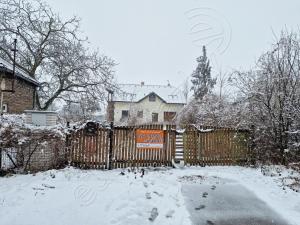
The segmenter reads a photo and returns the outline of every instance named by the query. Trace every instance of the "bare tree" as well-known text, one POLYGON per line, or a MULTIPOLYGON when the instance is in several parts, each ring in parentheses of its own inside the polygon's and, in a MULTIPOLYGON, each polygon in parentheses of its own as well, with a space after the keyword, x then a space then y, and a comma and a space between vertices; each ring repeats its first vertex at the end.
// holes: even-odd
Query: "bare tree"
POLYGON ((259 147, 263 150, 264 156, 271 157, 286 163, 285 159, 291 148, 294 143, 291 143, 290 133, 294 133, 300 130, 299 124, 300 90, 300 41, 298 33, 283 31, 280 38, 273 46, 271 50, 262 55, 258 61, 256 70, 245 72, 236 71, 235 85, 239 87, 249 105, 249 123, 255 126, 257 132, 256 137, 256 141, 259 147))
POLYGON ((184 81, 183 85, 183 89, 182 87, 183 91, 183 94, 185 102, 186 102, 187 104, 190 90, 189 84, 189 80, 188 78, 184 81))
POLYGON ((220 68, 219 74, 218 72, 216 83, 219 89, 219 98, 222 99, 222 97, 226 96, 227 94, 227 89, 229 85, 228 78, 229 80, 229 74, 225 72, 223 72, 220 68))
POLYGON ((72 102, 68 101, 66 105, 60 110, 60 118, 65 122, 76 122, 90 120, 98 120, 103 118, 98 114, 101 112, 101 107, 99 103, 95 103, 94 99, 89 97, 88 95, 81 95, 79 99, 76 102, 72 102))
POLYGON ((57 99, 76 101, 79 94, 84 93, 92 96, 99 100, 104 98, 103 92, 106 86, 111 86, 114 62, 110 58, 101 55, 96 51, 90 51, 87 46, 88 42, 86 38, 82 38, 79 29, 80 23, 80 19, 76 17, 64 20, 45 3, 38 0, 3 0, 0 4, 0 55, 5 58, 11 61, 13 60, 12 53, 10 50, 13 39, 18 38, 18 49, 17 66, 25 71, 31 76, 39 80, 41 84, 36 101, 39 108, 46 109, 57 99))

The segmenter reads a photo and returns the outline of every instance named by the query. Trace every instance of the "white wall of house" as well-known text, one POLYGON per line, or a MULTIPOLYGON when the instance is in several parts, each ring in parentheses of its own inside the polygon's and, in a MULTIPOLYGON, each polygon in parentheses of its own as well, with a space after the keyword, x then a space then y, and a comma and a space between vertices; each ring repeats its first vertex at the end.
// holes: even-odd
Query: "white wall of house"
POLYGON ((114 121, 116 122, 120 122, 122 118, 122 111, 124 110, 128 110, 129 112, 129 120, 133 118, 136 118, 138 123, 139 122, 144 123, 148 123, 152 122, 152 113, 158 113, 158 121, 159 123, 164 122, 164 112, 175 112, 177 113, 181 111, 184 106, 184 104, 174 103, 167 103, 163 101, 157 96, 156 97, 155 101, 149 101, 149 97, 147 97, 141 101, 139 102, 115 102, 114 105, 114 121), (138 111, 143 111, 143 116, 142 118, 138 118, 138 111))

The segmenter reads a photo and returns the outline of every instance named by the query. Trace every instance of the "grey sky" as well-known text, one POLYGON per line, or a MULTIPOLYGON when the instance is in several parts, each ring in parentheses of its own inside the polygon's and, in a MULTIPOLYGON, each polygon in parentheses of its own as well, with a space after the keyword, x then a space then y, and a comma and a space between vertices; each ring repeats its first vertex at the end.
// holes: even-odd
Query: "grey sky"
POLYGON ((93 47, 98 47, 103 53, 112 57, 119 64, 116 68, 117 80, 122 83, 138 83, 142 80, 149 84, 167 84, 168 79, 174 86, 180 86, 191 73, 196 65, 195 60, 201 53, 201 45, 206 44, 215 70, 229 71, 235 68, 248 68, 253 65, 258 56, 269 47, 275 39, 272 30, 277 34, 285 27, 297 29, 300 18, 300 1, 296 0, 252 0, 245 1, 229 0, 119 0, 46 0, 50 5, 64 17, 76 15, 82 18, 82 29, 88 37, 93 47))

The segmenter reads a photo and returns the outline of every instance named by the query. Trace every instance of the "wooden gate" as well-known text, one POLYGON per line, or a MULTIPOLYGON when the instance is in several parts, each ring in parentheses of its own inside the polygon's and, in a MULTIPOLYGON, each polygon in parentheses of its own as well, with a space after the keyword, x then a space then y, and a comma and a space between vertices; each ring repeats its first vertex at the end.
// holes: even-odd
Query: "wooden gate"
POLYGON ((140 167, 151 166, 171 166, 175 151, 175 140, 176 136, 175 127, 171 125, 159 125, 127 126, 117 126, 112 129, 96 124, 91 133, 87 132, 87 127, 72 132, 69 137, 70 155, 69 159, 71 163, 71 165, 83 168, 103 168, 101 169, 112 168, 140 167), (136 143, 136 129, 157 130, 162 130, 164 134, 163 147, 159 149, 147 148, 137 148, 136 143), (110 138, 110 132, 112 132, 112 136, 110 138))
POLYGON ((250 156, 249 137, 249 132, 246 130, 240 130, 228 128, 222 128, 203 126, 196 127, 194 126, 190 126, 186 128, 184 135, 184 160, 186 164, 197 165, 231 165, 240 164, 245 162, 249 160, 250 156))
POLYGON ((108 157, 109 149, 109 129, 101 126, 97 123, 95 129, 95 134, 87 134, 86 128, 82 128, 74 131, 70 134, 67 141, 70 149, 69 156, 69 160, 72 165, 77 167, 86 168, 97 168, 101 169, 107 168, 108 157))

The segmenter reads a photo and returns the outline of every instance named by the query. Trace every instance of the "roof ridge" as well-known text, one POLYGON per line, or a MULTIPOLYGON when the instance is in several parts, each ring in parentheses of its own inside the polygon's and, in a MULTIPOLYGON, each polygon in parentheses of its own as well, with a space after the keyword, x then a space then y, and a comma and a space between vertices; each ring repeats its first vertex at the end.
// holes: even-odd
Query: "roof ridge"
POLYGON ((145 85, 139 84, 123 84, 119 83, 119 88, 116 92, 114 96, 114 101, 129 102, 137 102, 142 99, 143 99, 151 93, 154 93, 163 100, 167 103, 174 103, 185 104, 186 102, 184 99, 182 92, 179 87, 169 85, 165 85, 149 84, 145 85))
MULTIPOLYGON (((16 65, 15 69, 15 73, 16 77, 20 78, 27 81, 35 84, 36 85, 40 84, 39 83, 35 77, 33 77, 27 72, 18 66, 16 65)), ((1 57, 0 58, 0 64, 4 65, 2 66, 0 66, 1 67, 8 71, 8 72, 12 73, 13 69, 13 64, 9 62, 5 59, 1 57)))
POLYGON ((123 83, 119 83, 118 85, 131 86, 138 86, 142 87, 146 86, 151 87, 164 87, 175 88, 175 86, 170 85, 154 84, 145 84, 141 85, 141 84, 128 83, 128 84, 123 83))

